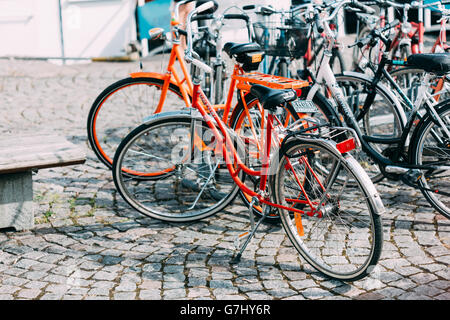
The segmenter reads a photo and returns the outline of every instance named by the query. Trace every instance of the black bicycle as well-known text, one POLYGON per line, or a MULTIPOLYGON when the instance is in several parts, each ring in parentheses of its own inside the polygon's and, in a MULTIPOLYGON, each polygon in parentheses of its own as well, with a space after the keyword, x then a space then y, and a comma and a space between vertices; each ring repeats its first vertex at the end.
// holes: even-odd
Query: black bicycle
MULTIPOLYGON (((446 217, 450 219, 450 100, 446 100, 436 104, 430 103, 425 98, 425 93, 429 89, 434 77, 441 77, 450 73, 450 53, 426 54, 418 54, 410 55, 406 61, 388 59, 389 50, 385 49, 378 65, 369 64, 374 74, 373 78, 367 79, 352 75, 336 75, 336 82, 343 91, 346 99, 338 104, 339 112, 343 114, 345 123, 356 131, 361 140, 363 149, 371 161, 378 166, 383 176, 393 180, 400 180, 407 184, 420 190, 433 207, 446 217), (389 65, 414 67, 425 71, 425 76, 419 88, 414 102, 410 100, 388 71, 389 65), (381 81, 387 81, 400 98, 403 107, 398 108, 398 102, 391 110, 396 113, 377 113, 375 105, 381 100, 379 88, 381 81), (407 111, 402 122, 402 109, 406 105, 407 111), (395 118, 399 121, 389 121, 395 118), (348 112, 348 106, 352 112, 348 112)), ((396 21, 381 29, 375 29, 367 36, 357 41, 354 45, 360 47, 377 45, 378 39, 382 41, 386 48, 390 47, 391 41, 382 33, 396 25, 396 21)))

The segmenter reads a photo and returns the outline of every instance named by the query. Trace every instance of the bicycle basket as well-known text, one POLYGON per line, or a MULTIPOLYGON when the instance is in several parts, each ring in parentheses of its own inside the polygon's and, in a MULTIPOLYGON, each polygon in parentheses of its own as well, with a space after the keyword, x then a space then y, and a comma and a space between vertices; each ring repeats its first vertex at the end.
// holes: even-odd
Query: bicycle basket
POLYGON ((295 58, 299 58, 306 54, 308 43, 308 39, 307 37, 310 27, 301 21, 289 22, 290 20, 280 20, 278 21, 272 21, 258 22, 254 23, 255 40, 263 49, 268 56, 281 56, 295 58))

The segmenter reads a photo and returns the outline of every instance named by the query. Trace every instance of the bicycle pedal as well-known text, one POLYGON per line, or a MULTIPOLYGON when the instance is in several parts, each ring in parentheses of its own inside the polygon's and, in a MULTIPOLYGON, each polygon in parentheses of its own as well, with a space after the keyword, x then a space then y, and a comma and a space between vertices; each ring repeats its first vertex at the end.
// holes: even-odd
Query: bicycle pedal
POLYGON ((251 233, 250 231, 247 231, 243 233, 239 235, 238 235, 234 242, 235 248, 238 250, 240 250, 245 242, 246 242, 251 233))
POLYGON ((406 184, 413 187, 417 186, 418 180, 420 180, 422 176, 422 174, 421 170, 415 169, 411 169, 401 176, 401 180, 406 184))

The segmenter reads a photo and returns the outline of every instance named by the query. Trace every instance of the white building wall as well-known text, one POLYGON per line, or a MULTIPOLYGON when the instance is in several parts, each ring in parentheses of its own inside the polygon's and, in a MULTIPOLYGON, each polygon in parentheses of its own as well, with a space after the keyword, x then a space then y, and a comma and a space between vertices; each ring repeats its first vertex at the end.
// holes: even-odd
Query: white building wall
POLYGON ((45 57, 71 57, 80 58, 122 56, 126 54, 125 50, 128 43, 136 40, 135 6, 136 0, 0 0, 0 56, 45 57), (61 43, 59 4, 61 4, 64 50, 62 50, 61 43))

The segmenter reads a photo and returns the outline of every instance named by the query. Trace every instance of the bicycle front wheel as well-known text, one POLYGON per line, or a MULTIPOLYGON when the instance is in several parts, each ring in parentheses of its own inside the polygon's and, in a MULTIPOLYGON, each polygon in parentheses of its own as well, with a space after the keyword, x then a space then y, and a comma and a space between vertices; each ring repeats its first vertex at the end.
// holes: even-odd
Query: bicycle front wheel
POLYGON ((122 198, 132 207, 142 214, 164 221, 177 222, 184 222, 197 220, 213 215, 229 204, 234 198, 239 190, 219 156, 215 152, 214 138, 203 121, 199 120, 194 126, 190 116, 179 114, 164 115, 139 126, 128 135, 119 146, 114 159, 113 172, 114 183, 122 198))
MULTIPOLYGON (((118 81, 112 84, 103 91, 96 99, 91 107, 87 121, 87 131, 89 144, 100 161, 105 164, 108 168, 112 168, 112 163, 115 152, 122 139, 133 129, 142 123, 145 118, 155 113, 160 99, 164 81, 160 79, 143 77, 137 78, 130 77, 118 81)), ((177 86, 170 84, 165 99, 165 111, 172 110, 176 110, 185 107, 180 90, 177 86)))
POLYGON ((286 143, 285 155, 281 157, 274 181, 274 196, 277 203, 293 209, 279 209, 282 224, 290 240, 301 256, 317 270, 332 278, 347 281, 353 281, 365 277, 372 271, 380 257, 382 248, 382 228, 380 214, 384 209, 381 200, 368 176, 354 158, 348 154, 344 156, 327 144, 310 141, 293 140, 286 143), (294 208, 304 213, 293 212, 294 208))

